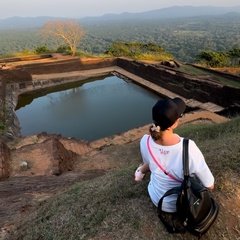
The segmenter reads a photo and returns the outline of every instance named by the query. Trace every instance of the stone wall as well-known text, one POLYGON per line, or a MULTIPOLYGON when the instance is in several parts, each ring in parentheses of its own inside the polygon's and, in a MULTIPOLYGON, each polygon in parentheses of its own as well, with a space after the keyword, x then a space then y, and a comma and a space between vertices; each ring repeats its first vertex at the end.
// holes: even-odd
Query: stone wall
POLYGON ((59 62, 45 63, 30 64, 22 66, 20 68, 31 74, 45 74, 58 73, 62 73, 74 71, 78 71, 94 69, 109 67, 114 66, 117 64, 117 59, 113 58, 100 59, 94 59, 82 60, 78 58, 74 59, 66 60, 57 61, 59 62))
POLYGON ((7 87, 6 94, 7 94, 5 102, 6 110, 6 123, 7 129, 6 127, 5 133, 2 138, 2 141, 6 142, 13 139, 21 137, 20 132, 20 124, 18 119, 16 115, 15 108, 17 104, 18 100, 18 96, 14 94, 12 89, 12 85, 8 84, 7 87))
POLYGON ((196 65, 192 64, 187 64, 189 65, 202 70, 206 72, 207 72, 219 75, 219 76, 224 77, 237 82, 240 83, 240 77, 236 75, 230 73, 217 71, 217 70, 206 68, 196 65))
POLYGON ((1 82, 4 81, 5 83, 6 84, 20 82, 27 82, 32 81, 32 77, 31 74, 24 70, 20 68, 18 69, 10 69, 0 70, 0 78, 1 82))
POLYGON ((35 60, 44 59, 52 57, 52 55, 50 54, 44 54, 40 55, 35 55, 29 56, 15 57, 11 58, 3 59, 0 60, 0 64, 3 63, 5 64, 13 62, 22 61, 26 61, 35 60))
POLYGON ((1 109, 0 116, 0 120, 4 125, 4 129, 1 129, 3 133, 0 139, 0 142, 5 142, 13 139, 17 137, 20 137, 20 128, 18 119, 16 116, 15 111, 15 107, 18 100, 17 98, 18 97, 13 94, 14 91, 11 84, 17 83, 20 84, 23 82, 27 83, 32 81, 32 78, 30 74, 25 71, 23 71, 20 69, 13 69, 11 70, 8 69, 4 70, 0 70, 0 82, 1 86, 0 93, 0 105, 1 109))
POLYGON ((169 68, 136 61, 122 58, 119 58, 117 64, 120 67, 128 71, 129 72, 141 77, 166 89, 179 95, 189 99, 193 99, 197 100, 201 102, 212 102, 223 107, 228 107, 234 105, 240 106, 240 89, 236 87, 227 86, 214 82, 200 79, 169 68))

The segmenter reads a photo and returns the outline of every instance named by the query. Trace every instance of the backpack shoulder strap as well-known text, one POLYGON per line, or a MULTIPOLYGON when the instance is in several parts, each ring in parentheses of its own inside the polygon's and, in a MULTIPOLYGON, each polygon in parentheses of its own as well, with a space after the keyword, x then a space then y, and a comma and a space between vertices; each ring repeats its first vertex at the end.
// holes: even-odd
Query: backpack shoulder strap
MULTIPOLYGON (((183 164, 184 180, 187 180, 189 176, 189 169, 188 164, 189 166, 188 155, 188 147, 189 139, 185 138, 183 139, 183 143, 182 158, 183 164)), ((162 209, 162 205, 163 201, 164 198, 170 195, 175 194, 179 195, 181 192, 181 187, 176 187, 169 190, 163 195, 159 201, 158 206, 159 211, 163 210, 162 209)))
MULTIPOLYGON (((173 224, 164 218, 163 212, 162 210, 162 206, 163 200, 164 198, 173 194, 175 194, 179 196, 181 193, 181 187, 176 187, 174 188, 173 188, 169 190, 163 195, 158 204, 158 209, 157 207, 158 215, 158 216, 161 221, 164 225, 168 231, 169 232, 171 233, 178 232, 177 228, 176 230, 173 224)), ((172 218, 174 217, 173 215, 172 218)), ((174 214, 173 212, 172 214, 174 214)))
POLYGON ((158 206, 159 211, 163 210, 162 209, 162 205, 163 201, 164 198, 173 194, 179 195, 181 192, 181 187, 175 187, 169 190, 163 195, 159 201, 158 206))
POLYGON ((189 176, 189 155, 188 151, 189 139, 185 138, 183 140, 183 149, 182 153, 183 167, 184 178, 186 181, 189 176))

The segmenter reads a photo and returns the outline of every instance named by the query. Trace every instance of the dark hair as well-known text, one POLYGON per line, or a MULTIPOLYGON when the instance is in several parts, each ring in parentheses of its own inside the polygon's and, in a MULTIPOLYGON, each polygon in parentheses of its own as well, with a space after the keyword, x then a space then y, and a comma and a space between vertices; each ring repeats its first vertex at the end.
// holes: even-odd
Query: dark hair
POLYGON ((154 130, 152 130, 152 126, 153 126, 152 124, 149 128, 149 132, 152 138, 156 141, 162 139, 162 132, 164 132, 160 130, 159 132, 158 132, 154 130))

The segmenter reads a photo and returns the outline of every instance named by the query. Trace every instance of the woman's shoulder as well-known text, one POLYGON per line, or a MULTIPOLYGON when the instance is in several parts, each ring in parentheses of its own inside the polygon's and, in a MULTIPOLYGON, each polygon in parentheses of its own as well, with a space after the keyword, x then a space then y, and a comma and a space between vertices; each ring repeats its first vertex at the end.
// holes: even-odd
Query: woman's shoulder
POLYGON ((148 140, 146 139, 151 135, 147 134, 144 134, 146 135, 143 135, 140 141, 140 142, 144 142, 148 140))
MULTIPOLYGON (((189 138, 186 138, 187 139, 188 139, 189 143, 189 146, 192 147, 197 147, 197 146, 194 140, 193 140, 189 138)), ((185 138, 181 138, 184 139, 185 139, 185 138)))
POLYGON ((194 141, 195 140, 189 139, 191 138, 179 136, 182 141, 185 139, 189 141, 189 146, 191 144, 192 146, 192 144, 196 145, 194 141))
POLYGON ((188 139, 189 141, 189 145, 188 146, 190 155, 193 154, 197 154, 201 152, 201 151, 197 145, 194 140, 190 139, 188 139))

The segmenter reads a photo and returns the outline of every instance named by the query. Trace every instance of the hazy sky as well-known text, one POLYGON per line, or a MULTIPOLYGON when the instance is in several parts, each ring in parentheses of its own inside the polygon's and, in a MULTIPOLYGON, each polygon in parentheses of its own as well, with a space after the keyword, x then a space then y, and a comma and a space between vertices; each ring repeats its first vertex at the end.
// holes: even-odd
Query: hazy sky
POLYGON ((8 18, 15 16, 25 17, 46 16, 69 17, 75 18, 79 18, 87 16, 101 16, 107 13, 116 13, 129 12, 133 13, 164 8, 174 6, 187 6, 185 5, 194 6, 236 6, 240 5, 240 0, 166 0, 98 0, 1 0, 0 7, 0 19, 8 18))

